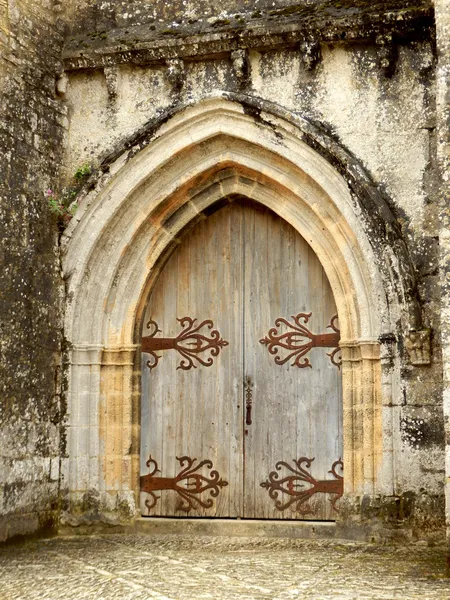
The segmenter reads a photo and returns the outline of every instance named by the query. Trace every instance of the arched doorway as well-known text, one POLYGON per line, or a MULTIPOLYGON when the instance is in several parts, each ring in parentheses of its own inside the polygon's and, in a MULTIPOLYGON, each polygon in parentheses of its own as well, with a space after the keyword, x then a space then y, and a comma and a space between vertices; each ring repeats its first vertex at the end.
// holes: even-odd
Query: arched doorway
POLYGON ((342 349, 343 457, 345 468, 344 501, 357 502, 363 495, 392 494, 394 487, 394 451, 392 433, 392 394, 397 383, 398 349, 383 345, 398 318, 409 318, 403 307, 414 277, 391 212, 361 167, 337 142, 298 116, 258 99, 259 111, 255 117, 255 99, 225 95, 167 114, 103 165, 96 182, 92 182, 63 238, 63 267, 67 285, 65 333, 68 344, 68 458, 63 460, 64 485, 70 494, 70 511, 79 514, 93 489, 99 495, 95 514, 122 511, 127 517, 135 516, 139 494, 140 458, 141 349, 142 331, 149 296, 166 258, 179 243, 186 229, 209 215, 216 201, 238 195, 255 200, 290 224, 314 250, 327 275, 337 307, 342 349))
POLYGON ((342 392, 336 306, 333 293, 321 263, 309 245, 291 225, 267 208, 245 199, 228 200, 210 208, 210 215, 187 233, 164 266, 152 290, 145 316, 142 343, 141 451, 141 513, 145 516, 187 516, 335 520, 342 491, 342 392))

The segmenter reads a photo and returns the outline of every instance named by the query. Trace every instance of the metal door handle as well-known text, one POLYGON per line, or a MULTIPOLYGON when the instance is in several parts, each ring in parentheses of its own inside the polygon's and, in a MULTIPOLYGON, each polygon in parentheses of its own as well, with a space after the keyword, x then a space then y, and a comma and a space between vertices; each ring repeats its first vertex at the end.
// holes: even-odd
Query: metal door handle
POLYGON ((250 378, 248 378, 247 381, 247 387, 245 391, 246 401, 246 425, 251 425, 252 423, 252 392, 250 378))

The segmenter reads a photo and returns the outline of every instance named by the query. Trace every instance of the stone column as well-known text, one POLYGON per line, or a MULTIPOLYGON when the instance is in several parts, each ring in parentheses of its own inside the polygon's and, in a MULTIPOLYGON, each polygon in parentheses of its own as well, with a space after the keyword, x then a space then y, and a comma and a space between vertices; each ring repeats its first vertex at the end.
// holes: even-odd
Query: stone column
POLYGON ((382 446, 381 377, 380 346, 378 342, 341 342, 343 379, 344 474, 345 488, 346 494, 357 496, 372 495, 376 489, 378 469, 381 464, 383 450, 382 446))
POLYGON ((68 404, 67 419, 68 423, 67 432, 68 468, 63 468, 64 486, 69 489, 71 510, 76 511, 83 502, 83 496, 89 489, 97 489, 99 484, 99 441, 98 437, 99 415, 99 388, 102 346, 98 345, 80 345, 73 346, 71 356, 70 379, 71 383, 68 404))
POLYGON ((443 376, 444 392, 443 396, 444 418, 446 434, 446 512, 448 551, 448 560, 450 566, 450 4, 448 0, 435 0, 436 36, 438 62, 436 78, 437 110, 436 120, 437 134, 437 156, 440 180, 439 185, 440 215, 440 269, 441 291, 441 320, 443 363, 443 376))
POLYGON ((100 449, 101 478, 108 493, 113 494, 115 490, 129 493, 130 499, 136 492, 136 486, 139 457, 139 407, 134 388, 134 362, 136 346, 104 348, 102 358, 99 429, 100 449))
POLYGON ((68 442, 69 460, 68 469, 64 468, 64 485, 69 491, 70 504, 68 513, 63 521, 76 526, 80 518, 84 523, 91 518, 115 522, 135 516, 139 471, 139 391, 135 388, 140 374, 135 372, 134 362, 136 346, 118 347, 103 347, 99 345, 78 345, 71 350, 71 390, 68 409, 68 442))

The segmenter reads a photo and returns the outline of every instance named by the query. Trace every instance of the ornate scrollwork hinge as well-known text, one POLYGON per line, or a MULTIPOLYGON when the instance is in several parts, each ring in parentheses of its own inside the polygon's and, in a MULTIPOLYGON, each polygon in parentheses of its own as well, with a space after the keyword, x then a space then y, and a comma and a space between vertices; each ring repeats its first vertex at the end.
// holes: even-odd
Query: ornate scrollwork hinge
POLYGON ((317 493, 324 493, 336 495, 331 500, 332 507, 337 513, 336 502, 343 496, 343 476, 336 473, 336 467, 343 471, 343 463, 341 459, 334 462, 329 472, 335 477, 335 480, 317 480, 305 469, 310 469, 312 463, 314 458, 301 457, 297 460, 294 459, 294 467, 283 461, 276 462, 276 471, 272 471, 267 480, 259 485, 264 488, 268 489, 270 498, 274 499, 277 510, 282 511, 295 504, 294 510, 302 515, 310 514, 314 512, 307 503, 312 496, 317 493), (279 471, 284 468, 291 474, 281 477, 279 471), (280 493, 289 496, 285 502, 278 498, 280 493), (307 487, 308 483, 311 487, 307 487))
POLYGON ((140 490, 147 493, 151 496, 151 500, 145 500, 149 512, 156 504, 160 496, 155 495, 155 491, 170 490, 176 491, 180 497, 176 508, 187 513, 195 507, 211 508, 213 504, 213 498, 217 497, 222 487, 227 486, 228 482, 222 479, 217 471, 213 470, 213 463, 209 460, 200 461, 195 467, 197 459, 186 456, 176 458, 182 469, 174 478, 154 476, 159 471, 157 462, 150 456, 146 464, 150 470, 150 474, 140 477, 140 490), (201 500, 200 495, 208 490, 211 497, 206 500, 201 500), (198 472, 205 467, 211 471, 206 475, 198 472))
POLYGON ((188 370, 192 368, 197 368, 194 360, 206 367, 213 365, 213 357, 218 356, 220 349, 228 345, 228 342, 222 339, 219 332, 213 328, 213 320, 205 320, 196 326, 197 319, 193 319, 189 317, 177 318, 183 329, 176 338, 160 338, 156 337, 157 333, 161 331, 155 321, 151 320, 147 323, 147 328, 151 331, 150 335, 142 337, 142 351, 148 353, 152 356, 153 360, 147 361, 147 366, 151 369, 156 367, 161 357, 155 352, 165 350, 174 349, 183 357, 177 369, 188 370), (199 355, 208 351, 211 353, 207 359, 203 358, 199 355), (200 332, 203 327, 212 330, 205 334, 200 332))
POLYGON ((276 319, 275 323, 275 327, 271 328, 265 338, 259 340, 261 344, 266 345, 270 354, 275 355, 275 363, 279 365, 283 365, 292 358, 294 359, 291 365, 299 368, 312 367, 311 363, 307 357, 301 360, 313 347, 318 347, 335 348, 332 352, 327 354, 330 358, 332 363, 340 370, 341 360, 335 360, 335 356, 340 350, 339 346, 340 332, 336 325, 338 316, 334 315, 331 319, 327 329, 332 329, 333 333, 313 334, 305 325, 313 313, 300 313, 292 317, 293 323, 282 317, 276 319), (285 357, 278 355, 279 349, 288 351, 285 357), (302 319, 304 323, 300 323, 302 319), (283 330, 287 328, 287 332, 283 330))

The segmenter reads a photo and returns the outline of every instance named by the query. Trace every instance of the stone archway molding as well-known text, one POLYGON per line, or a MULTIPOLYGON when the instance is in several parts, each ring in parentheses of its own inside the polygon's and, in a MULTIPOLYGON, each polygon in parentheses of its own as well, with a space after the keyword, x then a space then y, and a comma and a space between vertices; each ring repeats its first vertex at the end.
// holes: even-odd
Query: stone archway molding
POLYGON ((390 402, 393 376, 382 368, 384 352, 379 340, 392 334, 397 321, 417 323, 418 313, 414 304, 414 276, 394 218, 361 167, 334 140, 304 120, 273 105, 247 97, 222 94, 171 112, 141 131, 119 151, 105 159, 99 177, 91 182, 63 238, 63 268, 68 288, 65 333, 69 343, 68 448, 65 483, 70 495, 72 513, 86 506, 86 497, 96 496, 96 512, 104 515, 121 511, 134 516, 139 475, 140 324, 151 287, 163 263, 189 227, 207 216, 212 205, 242 195, 266 205, 296 228, 318 255, 333 289, 340 321, 343 373, 345 493, 349 496, 391 492, 393 483, 392 454, 389 438, 390 423, 383 420, 382 405, 390 402), (408 315, 401 309, 410 306, 408 315))

